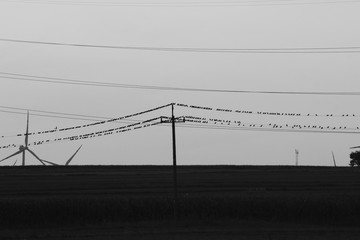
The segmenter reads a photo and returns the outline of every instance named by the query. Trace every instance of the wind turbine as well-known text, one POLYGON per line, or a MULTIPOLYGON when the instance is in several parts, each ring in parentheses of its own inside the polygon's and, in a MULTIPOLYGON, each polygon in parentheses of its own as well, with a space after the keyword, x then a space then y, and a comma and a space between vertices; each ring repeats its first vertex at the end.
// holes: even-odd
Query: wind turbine
MULTIPOLYGON (((27 123, 25 137, 25 144, 20 146, 18 151, 5 158, 1 160, 0 161, 1 162, 12 157, 22 153, 22 166, 25 166, 25 152, 27 151, 33 155, 36 159, 44 165, 46 165, 46 163, 52 165, 60 165, 46 160, 40 159, 28 146, 28 140, 29 132, 28 134, 29 128, 29 112, 27 112, 27 123)), ((81 145, 77 150, 70 158, 66 163, 65 165, 69 165, 69 164, 74 157, 80 149, 83 146, 81 145)))
POLYGON ((295 159, 295 163, 297 167, 298 165, 298 160, 299 150, 295 149, 295 156, 296 154, 295 159))

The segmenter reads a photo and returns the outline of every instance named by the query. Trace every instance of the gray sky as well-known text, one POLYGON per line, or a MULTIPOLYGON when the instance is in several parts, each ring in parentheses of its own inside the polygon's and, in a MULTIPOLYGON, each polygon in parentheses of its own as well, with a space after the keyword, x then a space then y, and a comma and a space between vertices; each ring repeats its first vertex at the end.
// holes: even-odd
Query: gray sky
MULTIPOLYGON (((243 1, 189 1, 161 0, 137 1, 138 5, 127 6, 125 1, 66 1, 0 1, 0 39, 11 39, 35 41, 120 46, 178 48, 307 48, 360 47, 360 35, 358 28, 360 21, 360 1, 304 1, 243 1)), ((261 91, 302 91, 340 92, 360 91, 360 53, 224 53, 147 51, 63 46, 21 43, 0 41, 0 72, 71 79, 75 80, 173 87, 261 91)), ((360 114, 357 104, 360 96, 296 95, 194 92, 149 90, 55 84, 9 79, 0 74, 0 106, 108 117, 119 117, 173 102, 203 106, 258 111, 291 112, 318 114, 360 114)), ((295 163, 295 149, 299 149, 299 164, 304 165, 332 165, 331 150, 335 153, 339 165, 348 165, 351 146, 360 145, 359 134, 295 133, 201 129, 178 127, 177 132, 178 164, 254 164, 289 165, 295 163)), ((73 164, 172 164, 171 139, 171 128, 167 126, 154 126, 149 128, 85 140, 35 146, 31 148, 42 158, 62 164, 80 145, 84 145, 73 164)), ((191 115, 236 120, 248 123, 268 123, 358 127, 360 123, 360 117, 347 118, 305 117, 275 117, 256 115, 197 111, 187 108, 175 107, 176 116, 191 115)), ((30 131, 38 131, 87 124, 89 121, 30 116, 30 131)), ((1 112, 0 135, 8 136, 25 132, 26 115, 1 112)), ((133 118, 144 120, 162 115, 170 116, 170 107, 156 112, 133 118)), ((23 138, 7 137, 0 139, 0 146, 11 143, 22 144, 23 138)), ((0 149, 0 157, 5 157, 18 149, 0 149)), ((53 139, 56 135, 46 134, 29 140, 53 139)), ((21 156, 17 156, 0 164, 11 164, 21 156)), ((115 124, 105 124, 97 129, 113 128, 115 124)), ((90 128, 85 128, 76 133, 92 132, 90 128)), ((38 164, 29 155, 28 164, 38 164)))

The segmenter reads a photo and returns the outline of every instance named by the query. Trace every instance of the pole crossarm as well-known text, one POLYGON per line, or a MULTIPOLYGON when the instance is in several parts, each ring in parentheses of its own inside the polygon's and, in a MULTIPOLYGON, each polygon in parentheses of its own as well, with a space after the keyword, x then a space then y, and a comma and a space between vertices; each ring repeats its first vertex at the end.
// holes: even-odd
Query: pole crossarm
MULTIPOLYGON (((172 123, 172 117, 161 116, 160 119, 162 124, 163 123, 172 123)), ((186 116, 180 116, 182 117, 178 117, 174 118, 174 120, 176 123, 180 122, 178 123, 182 122, 186 122, 185 117, 186 116)))

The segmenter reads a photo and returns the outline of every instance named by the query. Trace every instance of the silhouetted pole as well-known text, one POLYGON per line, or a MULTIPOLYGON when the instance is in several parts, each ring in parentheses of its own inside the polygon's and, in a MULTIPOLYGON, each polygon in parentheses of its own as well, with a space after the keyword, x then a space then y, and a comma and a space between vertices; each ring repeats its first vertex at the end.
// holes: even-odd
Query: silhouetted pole
MULTIPOLYGON (((28 138, 29 132, 28 134, 29 130, 29 111, 27 111, 27 123, 25 137, 25 150, 28 146, 28 138)), ((22 165, 23 166, 25 166, 25 151, 23 151, 22 156, 23 154, 22 165)))
POLYGON ((172 135, 173 153, 173 174, 174 192, 174 218, 177 219, 178 219, 178 195, 177 176, 177 172, 176 153, 176 146, 175 127, 174 106, 174 104, 172 104, 172 115, 171 119, 172 125, 172 135))
POLYGON ((333 159, 334 167, 336 167, 336 162, 335 157, 333 152, 332 150, 332 155, 333 159))

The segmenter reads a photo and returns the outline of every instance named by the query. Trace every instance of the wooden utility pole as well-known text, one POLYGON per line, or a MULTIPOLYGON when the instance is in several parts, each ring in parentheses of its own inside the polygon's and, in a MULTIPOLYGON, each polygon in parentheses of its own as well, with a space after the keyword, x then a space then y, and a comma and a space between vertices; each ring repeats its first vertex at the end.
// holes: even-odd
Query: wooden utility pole
POLYGON ((171 110, 171 118, 167 117, 161 117, 161 122, 164 123, 170 123, 171 121, 172 131, 172 138, 173 158, 173 186, 174 196, 173 203, 174 205, 173 212, 175 220, 179 219, 178 218, 178 191, 177 172, 177 168, 176 149, 176 140, 175 123, 178 122, 185 122, 185 117, 179 117, 175 118, 174 111, 174 107, 175 103, 171 104, 172 109, 171 110), (162 120, 164 119, 162 118, 166 119, 168 120, 162 120))
POLYGON ((174 114, 174 104, 172 104, 172 115, 171 119, 172 125, 172 138, 173 156, 173 175, 174 193, 174 217, 177 221, 178 217, 178 192, 177 175, 177 171, 176 152, 176 143, 175 126, 175 122, 176 120, 174 114))

